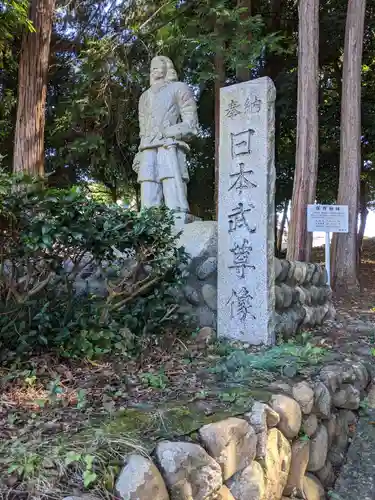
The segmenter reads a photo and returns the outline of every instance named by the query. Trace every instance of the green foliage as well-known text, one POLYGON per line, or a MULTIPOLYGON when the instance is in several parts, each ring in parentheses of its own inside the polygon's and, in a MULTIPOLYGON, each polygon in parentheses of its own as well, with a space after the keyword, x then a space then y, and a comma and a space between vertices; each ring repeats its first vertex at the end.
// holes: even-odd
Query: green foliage
POLYGON ((41 181, 14 177, 0 173, 0 243, 2 250, 0 258, 0 346, 3 357, 9 357, 9 350, 22 353, 51 348, 66 356, 91 358, 109 353, 122 353, 146 346, 154 336, 173 326, 178 318, 175 291, 180 282, 179 265, 185 261, 184 251, 175 247, 177 237, 172 231, 173 217, 166 209, 150 209, 139 213, 124 209, 115 204, 103 205, 92 200, 80 189, 75 187, 65 190, 47 189, 41 181), (93 268, 106 287, 105 297, 83 293, 77 295, 77 278, 93 268), (118 254, 132 251, 134 257, 126 262, 118 258, 118 254))
POLYGON ((22 27, 34 32, 35 30, 32 23, 28 18, 28 8, 29 4, 28 0, 2 0, 0 3, 0 54, 13 39, 15 35, 22 27))
POLYGON ((87 488, 96 480, 97 474, 93 470, 93 466, 95 459, 94 455, 87 454, 81 455, 83 454, 71 451, 66 454, 65 460, 65 466, 70 466, 73 464, 77 464, 81 463, 83 466, 83 470, 82 475, 83 479, 84 487, 87 488))
POLYGON ((167 386, 168 382, 168 378, 162 370, 160 372, 155 374, 149 372, 143 373, 140 377, 143 383, 150 387, 158 389, 165 389, 167 386))
POLYGON ((168 52, 179 67, 183 65, 190 59, 190 65, 194 65, 194 70, 187 72, 191 81, 207 85, 208 81, 215 79, 217 73, 213 55, 218 53, 223 59, 224 66, 232 79, 238 69, 255 69, 259 64, 259 59, 266 50, 270 53, 279 53, 283 52, 281 45, 283 38, 279 33, 267 33, 264 20, 261 15, 249 16, 246 8, 240 7, 226 0, 212 0, 206 1, 189 2, 179 7, 180 2, 172 2, 169 11, 162 11, 160 17, 166 24, 158 30, 156 35, 160 51, 168 52), (169 20, 175 16, 176 9, 182 10, 184 15, 179 16, 172 24, 169 20))
POLYGON ((223 379, 227 379, 242 380, 247 378, 255 372, 260 371, 278 372, 288 376, 293 367, 293 376, 305 367, 317 364, 323 360, 327 352, 322 348, 313 346, 310 342, 303 345, 299 345, 293 342, 289 342, 258 353, 247 353, 246 351, 239 349, 234 350, 228 355, 221 359, 220 363, 211 370, 223 379))

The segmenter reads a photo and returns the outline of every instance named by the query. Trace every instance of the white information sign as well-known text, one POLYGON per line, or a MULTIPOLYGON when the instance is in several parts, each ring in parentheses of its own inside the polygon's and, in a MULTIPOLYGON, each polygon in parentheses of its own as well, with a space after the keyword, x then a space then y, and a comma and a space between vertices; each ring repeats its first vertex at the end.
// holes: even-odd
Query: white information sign
POLYGON ((348 206, 342 205, 319 205, 308 205, 307 210, 307 226, 309 232, 347 233, 349 229, 348 226, 348 206))
POLYGON ((342 205, 321 205, 316 204, 307 206, 307 226, 308 232, 325 232, 325 261, 328 280, 328 286, 331 282, 330 277, 331 272, 330 259, 330 233, 348 233, 349 229, 349 225, 348 206, 342 205))

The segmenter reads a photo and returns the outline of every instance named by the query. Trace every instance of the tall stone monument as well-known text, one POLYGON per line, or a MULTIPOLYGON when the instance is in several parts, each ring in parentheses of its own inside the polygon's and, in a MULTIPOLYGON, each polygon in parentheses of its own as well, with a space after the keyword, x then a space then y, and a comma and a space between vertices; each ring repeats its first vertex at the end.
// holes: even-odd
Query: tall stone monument
POLYGON ((221 89, 220 102, 219 196, 218 235, 218 335, 247 342, 256 345, 274 343, 273 317, 275 304, 274 291, 274 201, 275 179, 274 154, 274 107, 276 94, 274 85, 271 79, 265 77, 221 89))

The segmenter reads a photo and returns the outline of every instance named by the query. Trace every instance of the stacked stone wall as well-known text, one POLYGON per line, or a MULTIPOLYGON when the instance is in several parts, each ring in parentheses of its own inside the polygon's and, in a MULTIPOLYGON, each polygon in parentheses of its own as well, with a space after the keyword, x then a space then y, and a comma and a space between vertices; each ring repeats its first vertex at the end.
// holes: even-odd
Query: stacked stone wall
MULTIPOLYGON (((335 312, 332 302, 332 291, 327 282, 327 274, 325 268, 318 264, 298 262, 291 262, 274 258, 275 272, 275 306, 274 321, 275 333, 287 339, 302 329, 321 325, 325 320, 334 318, 335 312)), ((186 283, 181 299, 186 312, 192 314, 198 327, 211 327, 216 330, 217 322, 217 223, 206 221, 193 223, 187 225, 180 242, 191 256, 190 261, 184 272, 186 283)))
POLYGON ((335 314, 335 310, 332 303, 332 291, 327 282, 327 274, 325 268, 318 264, 299 262, 292 262, 275 258, 275 332, 285 338, 288 338, 294 335, 302 328, 310 328, 322 324, 325 320, 334 318, 335 314))
MULTIPOLYGON (((320 325, 326 320, 334 318, 335 312, 332 302, 332 292, 327 283, 327 275, 323 265, 299 262, 291 262, 274 258, 275 272, 275 302, 274 325, 276 335, 288 338, 296 334, 299 330, 320 325)), ((186 284, 179 299, 182 307, 193 319, 198 327, 210 327, 216 330, 217 326, 217 285, 218 281, 217 222, 213 221, 196 221, 186 225, 179 244, 185 248, 190 257, 189 263, 183 271, 186 284)), ((106 291, 105 282, 105 277, 109 275, 110 269, 104 271, 95 269, 93 265, 90 269, 85 268, 83 273, 77 277, 76 287, 77 293, 86 292, 105 295, 106 291)), ((133 264, 132 255, 127 255, 127 260, 124 268, 133 264)))
POLYGON ((355 431, 359 406, 370 385, 370 374, 363 363, 353 360, 324 366, 314 379, 301 380, 291 385, 282 384, 282 392, 271 393, 267 402, 251 401, 247 412, 208 424, 192 434, 183 436, 176 440, 162 440, 157 443, 151 457, 134 454, 127 456, 116 484, 116 496, 122 500, 285 500, 302 497, 306 500, 322 500, 328 498, 328 491, 332 489, 338 472, 345 459, 349 443, 355 431))

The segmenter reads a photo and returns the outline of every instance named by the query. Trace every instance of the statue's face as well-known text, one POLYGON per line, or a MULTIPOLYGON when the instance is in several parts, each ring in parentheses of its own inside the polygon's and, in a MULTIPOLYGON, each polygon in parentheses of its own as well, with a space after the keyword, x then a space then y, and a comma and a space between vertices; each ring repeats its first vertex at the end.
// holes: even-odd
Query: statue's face
POLYGON ((161 59, 157 57, 152 60, 151 64, 150 73, 150 80, 151 84, 157 83, 165 78, 167 69, 166 67, 166 63, 161 59))

